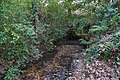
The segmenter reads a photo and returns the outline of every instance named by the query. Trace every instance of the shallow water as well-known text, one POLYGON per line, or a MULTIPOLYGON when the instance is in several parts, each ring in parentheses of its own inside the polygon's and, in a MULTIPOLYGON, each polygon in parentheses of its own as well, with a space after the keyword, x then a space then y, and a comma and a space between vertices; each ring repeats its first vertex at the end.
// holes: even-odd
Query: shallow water
POLYGON ((55 55, 51 56, 50 55, 46 57, 46 61, 44 60, 41 64, 41 61, 37 61, 33 66, 33 63, 31 67, 30 65, 28 69, 27 68, 27 73, 22 75, 25 77, 21 79, 24 80, 66 80, 67 78, 72 76, 73 74, 74 69, 75 69, 78 62, 81 50, 82 47, 78 45, 60 45, 62 46, 58 46, 57 49, 57 53, 54 52, 55 55))

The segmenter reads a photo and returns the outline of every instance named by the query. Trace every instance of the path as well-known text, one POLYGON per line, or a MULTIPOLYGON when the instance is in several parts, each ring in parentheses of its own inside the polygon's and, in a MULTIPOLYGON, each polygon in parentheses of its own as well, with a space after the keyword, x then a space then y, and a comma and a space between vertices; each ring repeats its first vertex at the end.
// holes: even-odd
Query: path
POLYGON ((47 61, 45 61, 43 65, 38 65, 38 63, 35 64, 27 70, 27 73, 22 76, 22 79, 25 80, 119 80, 120 76, 120 71, 115 69, 116 68, 108 66, 105 62, 97 60, 94 60, 93 63, 89 64, 88 65, 85 61, 85 49, 82 48, 84 47, 77 45, 60 45, 55 49, 57 49, 57 53, 56 54, 51 60, 47 61))

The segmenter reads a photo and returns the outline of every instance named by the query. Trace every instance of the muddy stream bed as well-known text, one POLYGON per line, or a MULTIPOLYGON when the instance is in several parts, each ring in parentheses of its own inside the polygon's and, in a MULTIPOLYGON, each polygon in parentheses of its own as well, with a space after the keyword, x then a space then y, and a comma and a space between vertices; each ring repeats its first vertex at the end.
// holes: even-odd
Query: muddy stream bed
POLYGON ((76 69, 79 62, 79 68, 80 66, 82 70, 83 65, 83 61, 82 61, 83 59, 82 58, 84 57, 82 53, 84 52, 84 50, 82 46, 76 45, 59 45, 61 46, 57 46, 56 51, 58 53, 53 53, 55 54, 54 56, 50 56, 50 55, 45 58, 49 60, 47 60, 42 63, 38 61, 37 63, 29 65, 29 69, 28 67, 27 72, 25 75, 22 75, 22 79, 25 80, 69 80, 69 78, 74 78, 71 76, 75 75, 76 69))
POLYGON ((39 60, 33 64, 33 63, 28 66, 27 71, 26 73, 22 75, 21 80, 120 80, 120 67, 111 66, 111 60, 110 62, 100 61, 96 59, 91 63, 86 63, 85 58, 85 48, 82 47, 84 46, 76 45, 60 45, 56 47, 56 51, 52 51, 54 52, 48 55, 47 53, 46 57, 43 58, 43 61, 39 60))

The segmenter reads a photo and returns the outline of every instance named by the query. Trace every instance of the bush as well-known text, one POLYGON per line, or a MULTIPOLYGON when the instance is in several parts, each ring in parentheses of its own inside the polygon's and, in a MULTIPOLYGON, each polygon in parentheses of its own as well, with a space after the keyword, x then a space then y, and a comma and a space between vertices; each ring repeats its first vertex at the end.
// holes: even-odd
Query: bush
POLYGON ((38 51, 36 47, 37 46, 34 46, 33 40, 35 40, 36 34, 30 20, 31 18, 31 12, 30 8, 31 2, 30 0, 24 0, 20 1, 16 0, 8 0, 10 1, 5 0, 1 0, 0 5, 0 63, 4 65, 4 66, 8 68, 5 75, 6 75, 5 78, 6 80, 10 80, 15 78, 15 79, 19 77, 21 70, 21 66, 24 66, 27 61, 28 61, 31 56, 35 58, 36 60, 38 57, 38 51))
POLYGON ((32 56, 38 56, 35 54, 38 54, 37 49, 33 48, 34 47, 32 41, 33 40, 36 33, 34 31, 32 27, 31 28, 26 25, 18 24, 12 24, 10 25, 6 25, 2 26, 2 31, 0 33, 0 46, 1 44, 0 48, 1 52, 0 50, 1 55, 0 53, 0 57, 1 61, 3 59, 8 61, 8 63, 12 61, 13 63, 6 67, 11 67, 11 65, 17 66, 21 67, 21 65, 25 65, 25 63, 31 55, 32 56), (33 52, 34 51, 36 52, 33 52))
MULTIPOLYGON (((119 12, 118 9, 119 7, 118 2, 114 2, 117 4, 112 4, 107 1, 101 1, 99 0, 98 2, 90 0, 77 1, 77 2, 73 0, 66 0, 62 1, 58 0, 21 0, 1 0, 0 5, 0 60, 8 61, 8 64, 11 62, 9 66, 7 65, 8 69, 5 79, 18 79, 21 72, 22 72, 20 68, 22 64, 23 65, 27 62, 31 61, 31 57, 35 59, 35 60, 39 58, 43 52, 51 50, 54 46, 53 42, 64 39, 66 36, 69 30, 73 29, 74 33, 79 36, 83 34, 95 33, 95 34, 100 36, 102 33, 106 31, 114 28, 120 20, 119 12), (41 16, 38 14, 41 13, 41 16)), ((117 32, 112 38, 114 42, 108 41, 106 40, 100 41, 94 45, 93 46, 93 47, 88 50, 88 56, 94 56, 98 55, 102 58, 108 58, 112 53, 109 51, 119 48, 117 43, 119 43, 119 32, 117 32), (99 50, 101 45, 104 46, 105 50, 101 53, 99 50)), ((91 42, 85 40, 80 39, 80 44, 84 45, 91 44, 91 42)), ((119 57, 118 55, 114 55, 119 57)), ((117 60, 119 60, 118 57, 117 60)))
POLYGON ((120 32, 115 32, 117 33, 109 36, 107 36, 105 37, 94 44, 87 50, 87 55, 86 56, 88 60, 89 58, 89 60, 94 58, 98 58, 107 60, 108 59, 112 58, 116 61, 113 63, 115 63, 119 65, 120 61, 119 63, 120 57, 120 49, 119 51, 120 47, 120 37, 117 35, 115 35, 119 33, 120 32))

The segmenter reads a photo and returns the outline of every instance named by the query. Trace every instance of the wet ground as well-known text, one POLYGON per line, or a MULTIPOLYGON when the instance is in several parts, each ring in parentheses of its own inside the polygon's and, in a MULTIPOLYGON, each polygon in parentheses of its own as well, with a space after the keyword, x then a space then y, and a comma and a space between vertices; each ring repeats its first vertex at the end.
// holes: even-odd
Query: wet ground
MULTIPOLYGON (((46 61, 45 60, 43 64, 40 63, 42 62, 39 62, 33 65, 28 69, 26 74, 22 76, 22 79, 25 80, 65 80, 69 78, 67 77, 72 77, 74 73, 73 73, 79 62, 81 63, 79 67, 81 66, 82 69, 83 62, 79 60, 79 58, 83 58, 83 56, 82 56, 83 54, 80 54, 85 50, 81 49, 84 47, 77 45, 61 45, 57 47, 57 51, 56 55, 52 58, 46 61)), ((50 57, 52 56, 48 56, 48 58, 50 57)))
POLYGON ((100 61, 96 59, 94 59, 92 63, 87 63, 85 60, 85 50, 82 46, 78 45, 60 45, 56 47, 56 51, 52 54, 47 55, 47 57, 45 57, 43 61, 39 60, 35 63, 30 65, 29 66, 26 73, 22 75, 21 80, 120 80, 120 67, 115 66, 111 66, 112 61, 100 61), (54 54, 56 55, 53 55, 54 54))

